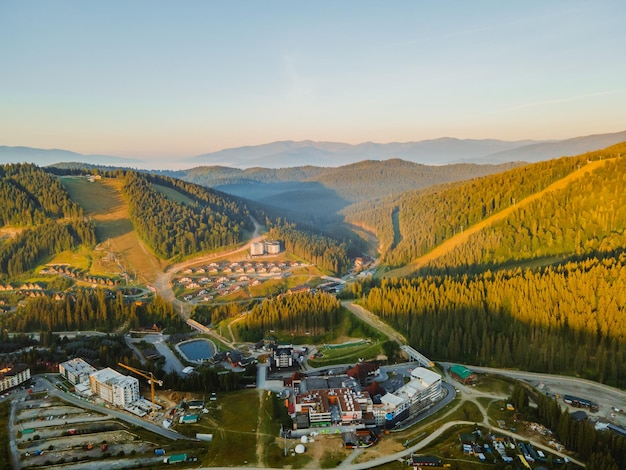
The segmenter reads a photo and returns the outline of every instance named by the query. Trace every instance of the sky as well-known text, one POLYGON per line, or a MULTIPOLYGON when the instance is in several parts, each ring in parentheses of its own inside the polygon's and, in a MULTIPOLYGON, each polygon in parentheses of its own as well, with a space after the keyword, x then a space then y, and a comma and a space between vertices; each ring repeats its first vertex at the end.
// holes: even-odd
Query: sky
POLYGON ((0 2, 0 145, 64 149, 86 154, 168 158, 192 156, 228 148, 286 140, 309 140, 353 143, 418 141, 443 137, 470 139, 556 139, 626 130, 626 1, 485 1, 266 1, 160 1, 156 0, 56 1, 4 0, 0 2))

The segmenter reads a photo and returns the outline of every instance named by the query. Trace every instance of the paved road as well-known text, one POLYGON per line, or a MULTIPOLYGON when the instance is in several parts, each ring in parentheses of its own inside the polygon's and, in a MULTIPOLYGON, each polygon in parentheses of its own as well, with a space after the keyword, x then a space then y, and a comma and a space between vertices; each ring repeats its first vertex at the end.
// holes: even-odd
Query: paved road
MULTIPOLYGON (((346 467, 352 470, 367 469, 409 457, 412 453, 416 453, 425 448, 451 428, 463 425, 469 425, 473 426, 476 423, 467 421, 451 421, 445 423, 434 432, 412 446, 403 451, 374 459, 362 463, 352 464, 346 467)), ((583 467, 585 464, 562 453, 556 451, 532 440, 529 441, 538 448, 543 449, 553 454, 568 458, 572 462, 583 467)), ((520 440, 527 441, 529 440, 514 433, 494 428, 494 432, 507 435, 520 440)))
MULTIPOLYGON (((21 462, 20 453, 17 446, 17 443, 14 437, 16 435, 12 432, 10 432, 10 448, 12 463, 12 468, 15 470, 19 470, 21 467, 21 462)), ((10 418, 9 425, 9 430, 15 429, 15 423, 17 403, 17 399, 13 398, 11 402, 10 418)))
POLYGON ((154 346, 157 350, 165 359, 165 364, 163 369, 168 373, 175 372, 181 376, 185 376, 183 370, 185 367, 174 353, 166 342, 166 341, 169 336, 160 334, 156 335, 145 335, 142 339, 154 346))
POLYGON ((125 334, 124 337, 125 342, 128 347, 132 350, 136 358, 140 361, 142 365, 145 365, 146 361, 145 357, 143 355, 138 348, 134 345, 131 337, 130 334, 125 334))
MULTIPOLYGON (((509 377, 514 379, 528 382, 535 386, 542 383, 544 387, 542 391, 549 394, 562 396, 567 394, 590 400, 598 404, 600 409, 596 412, 584 410, 593 417, 611 421, 626 428, 626 414, 613 412, 612 407, 626 409, 626 392, 620 389, 589 380, 573 377, 504 369, 498 369, 468 365, 469 369, 479 372, 509 377)), ((566 406, 561 402, 562 406, 566 406)))

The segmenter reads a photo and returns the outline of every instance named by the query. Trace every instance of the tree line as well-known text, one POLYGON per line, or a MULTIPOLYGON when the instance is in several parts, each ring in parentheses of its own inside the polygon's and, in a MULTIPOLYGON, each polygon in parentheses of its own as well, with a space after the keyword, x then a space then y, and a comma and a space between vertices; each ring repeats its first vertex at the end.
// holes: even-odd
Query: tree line
POLYGON ((587 259, 539 269, 514 269, 471 275, 449 275, 427 276, 411 279, 391 279, 375 280, 363 285, 360 303, 405 334, 410 344, 431 359, 467 362, 479 365, 502 367, 519 367, 527 370, 551 373, 570 373, 615 386, 626 388, 626 253, 622 251, 605 257, 587 259))
POLYGON ((577 420, 573 418, 568 410, 561 407, 556 399, 538 392, 516 381, 510 402, 526 416, 541 423, 553 431, 566 448, 575 452, 586 462, 588 470, 618 470, 626 467, 626 439, 610 430, 596 431, 594 423, 584 420, 577 420), (530 407, 530 399, 536 403, 536 407, 530 407))
POLYGON ((82 209, 70 199, 66 190, 54 176, 33 164, 6 164, 0 166, 0 226, 7 225, 13 225, 23 227, 41 224, 50 218, 63 218, 74 219, 82 217, 82 209))
POLYGON ((5 280, 20 276, 31 271, 44 259, 61 251, 73 249, 80 245, 95 246, 96 240, 95 229, 92 223, 84 218, 82 210, 69 196, 66 190, 55 176, 32 164, 10 164, 0 166, 0 227, 9 225, 19 228, 14 236, 0 243, 0 279, 5 280))
POLYGON ((94 247, 96 242, 95 230, 92 223, 82 219, 66 223, 49 220, 33 228, 25 230, 6 242, 0 244, 0 279, 8 279, 20 276, 29 272, 33 269, 43 260, 57 253, 67 250, 71 250, 82 244, 94 247))
POLYGON ((347 273, 350 268, 350 255, 349 250, 350 246, 350 242, 340 242, 326 235, 315 233, 312 229, 306 230, 282 219, 279 218, 274 221, 267 220, 266 223, 270 228, 269 233, 270 238, 281 240, 284 244, 286 250, 308 260, 321 269, 341 275, 347 273))
POLYGON ((620 158, 607 161, 593 172, 571 182, 561 189, 549 192, 539 199, 519 208, 504 220, 495 223, 474 234, 463 244, 451 250, 429 264, 430 268, 422 272, 431 272, 459 268, 465 272, 484 270, 486 266, 492 269, 500 265, 561 257, 578 256, 591 253, 605 253, 626 246, 626 212, 624 183, 626 179, 626 159, 620 158))
POLYGON ((333 296, 322 292, 313 293, 309 292, 284 294, 271 299, 265 299, 261 304, 255 304, 245 317, 242 323, 242 327, 239 332, 243 339, 247 341, 258 341, 268 334, 272 330, 289 332, 298 335, 316 335, 321 334, 337 325, 341 308, 340 301, 333 296))
MULTIPOLYGON (((154 188, 151 181, 156 179, 146 174, 128 171, 124 176, 122 191, 128 201, 130 218, 139 236, 162 258, 171 258, 175 256, 186 256, 202 251, 213 251, 243 241, 243 231, 249 222, 245 211, 234 203, 219 202, 220 198, 214 193, 208 194, 210 190, 196 187, 185 194, 194 198, 194 205, 189 205, 172 200, 154 188)), ((172 180, 160 176, 159 184, 164 183, 180 190, 172 180)), ((193 185, 183 183, 188 187, 193 185)))
POLYGON ((126 301, 121 291, 114 294, 106 289, 75 288, 72 293, 66 293, 63 300, 57 300, 44 296, 34 298, 20 304, 15 312, 5 314, 0 317, 0 328, 15 332, 56 331, 87 330, 114 331, 120 328, 131 329, 142 327, 150 327, 154 324, 176 331, 184 329, 184 322, 176 313, 171 305, 158 296, 153 302, 141 304, 126 301))

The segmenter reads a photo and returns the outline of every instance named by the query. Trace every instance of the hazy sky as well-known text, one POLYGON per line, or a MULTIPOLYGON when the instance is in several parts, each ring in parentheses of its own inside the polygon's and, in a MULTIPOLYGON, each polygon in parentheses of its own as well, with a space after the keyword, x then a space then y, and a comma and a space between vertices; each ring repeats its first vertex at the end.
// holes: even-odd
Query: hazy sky
POLYGON ((0 2, 0 145, 60 148, 83 153, 102 153, 126 156, 189 156, 226 148, 285 140, 319 140, 357 143, 425 140, 439 137, 519 139, 550 139, 626 130, 626 1, 611 1, 372 1, 137 1, 52 1, 4 0, 0 2))

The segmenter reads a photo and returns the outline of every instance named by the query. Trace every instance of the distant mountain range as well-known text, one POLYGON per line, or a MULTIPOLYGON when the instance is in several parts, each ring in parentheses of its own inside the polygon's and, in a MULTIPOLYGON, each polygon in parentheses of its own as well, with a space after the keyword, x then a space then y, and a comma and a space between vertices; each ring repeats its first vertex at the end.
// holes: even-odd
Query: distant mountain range
MULTIPOLYGON (((626 131, 614 133, 593 135, 553 141, 506 141, 490 139, 480 140, 444 138, 414 142, 381 144, 369 142, 355 145, 343 143, 304 141, 283 141, 254 146, 227 149, 188 158, 169 159, 169 169, 178 164, 180 169, 198 166, 224 166, 236 168, 287 168, 311 165, 319 167, 338 167, 366 160, 386 160, 394 158, 427 165, 442 165, 456 163, 498 164, 508 162, 522 161, 530 163, 568 155, 575 155, 606 147, 626 140, 626 131)), ((0 163, 19 162, 30 162, 42 166, 65 162, 78 162, 96 165, 121 166, 132 166, 137 168, 154 169, 158 159, 141 159, 102 155, 84 155, 64 150, 54 149, 49 150, 24 147, 14 147, 0 146, 0 163)))
POLYGON ((201 165, 218 165, 242 168, 260 167, 267 168, 293 167, 311 165, 319 167, 338 167, 366 160, 386 160, 394 158, 421 164, 441 164, 473 162, 493 153, 498 153, 537 143, 533 141, 520 141, 512 142, 496 140, 463 140, 451 138, 415 142, 382 144, 369 142, 355 145, 343 143, 304 141, 284 141, 255 146, 229 149, 197 156, 192 160, 201 165))
POLYGON ((120 166, 127 166, 145 164, 142 160, 106 155, 86 155, 70 151, 59 149, 42 149, 18 146, 19 147, 0 146, 0 164, 11 163, 32 163, 41 166, 48 166, 63 162, 77 162, 95 165, 120 166))
POLYGON ((365 160, 384 160, 396 158, 411 162, 429 165, 442 165, 456 163, 498 164, 507 162, 524 161, 530 163, 568 155, 575 155, 607 147, 626 140, 626 131, 615 133, 594 135, 556 141, 540 141, 524 140, 520 141, 484 140, 464 140, 453 138, 444 138, 414 142, 380 144, 368 142, 356 145, 341 143, 305 141, 298 142, 290 141, 276 142, 257 146, 243 147, 223 150, 198 156, 191 160, 199 165, 218 165, 241 168, 261 167, 266 168, 294 167, 307 165, 337 167, 359 162, 365 160))

